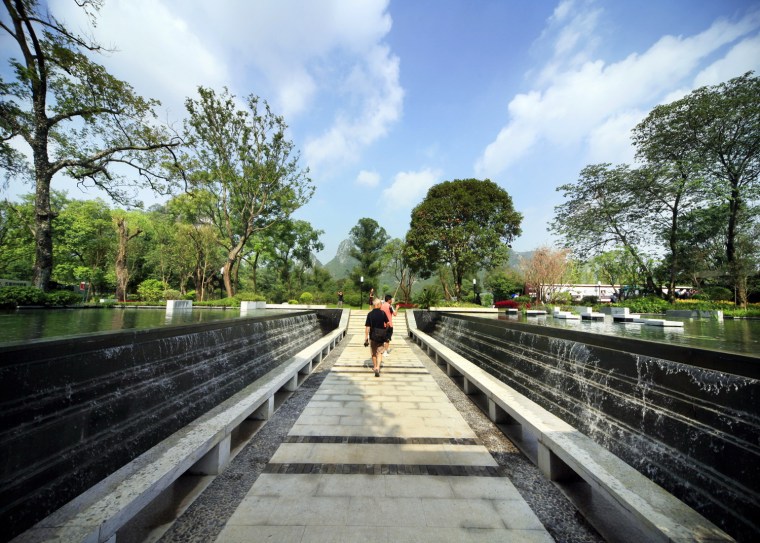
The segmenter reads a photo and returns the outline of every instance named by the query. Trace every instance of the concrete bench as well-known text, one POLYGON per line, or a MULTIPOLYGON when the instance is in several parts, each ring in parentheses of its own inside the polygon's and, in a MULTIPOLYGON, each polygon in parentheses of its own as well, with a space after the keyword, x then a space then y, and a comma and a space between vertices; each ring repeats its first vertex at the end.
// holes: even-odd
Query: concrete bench
POLYGON ((597 443, 545 409, 428 335, 418 330, 412 312, 407 312, 409 335, 440 365, 445 365, 448 376, 459 380, 463 389, 539 468, 546 477, 558 486, 608 541, 703 542, 734 541, 731 537, 690 507, 597 443))
POLYGON ((96 543, 116 543, 118 530, 140 513, 185 473, 215 475, 220 474, 231 460, 231 440, 233 432, 246 420, 268 420, 275 410, 275 395, 282 391, 293 392, 346 334, 349 311, 344 310, 337 328, 213 409, 173 434, 12 540, 13 543, 56 541, 96 543))

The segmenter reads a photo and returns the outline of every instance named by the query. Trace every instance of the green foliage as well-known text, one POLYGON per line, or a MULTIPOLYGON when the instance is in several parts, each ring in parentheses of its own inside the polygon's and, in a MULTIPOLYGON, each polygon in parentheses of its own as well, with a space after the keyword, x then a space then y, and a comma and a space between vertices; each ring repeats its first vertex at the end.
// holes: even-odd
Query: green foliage
POLYGON ((14 308, 20 305, 41 305, 45 303, 46 297, 44 291, 35 287, 9 286, 0 288, 0 307, 10 308, 14 308))
POLYGON ((287 303, 290 305, 298 305, 300 301, 293 299, 290 300, 289 299, 287 303))
POLYGON ((234 295, 234 299, 241 301, 266 301, 266 297, 260 294, 248 291, 240 291, 234 295))
POLYGON ((350 231, 349 238, 353 245, 350 251, 350 256, 360 262, 352 271, 350 275, 356 287, 361 285, 360 277, 364 277, 363 287, 367 290, 371 287, 379 289, 378 280, 381 272, 385 265, 383 258, 383 249, 390 238, 385 229, 378 224, 373 218, 362 218, 350 231))
POLYGON ((299 299, 301 304, 310 305, 312 302, 314 298, 313 294, 309 292, 304 292, 300 295, 299 299))
POLYGON ((491 307, 494 303, 494 296, 491 294, 487 293, 483 293, 482 295, 481 293, 481 304, 486 307, 491 307))
POLYGON ((552 293, 550 298, 549 303, 555 305, 567 305, 571 304, 572 300, 572 296, 570 292, 564 291, 557 291, 552 293))
POLYGON ((166 289, 163 282, 155 279, 145 279, 137 288, 137 293, 142 301, 151 302, 157 302, 161 300, 166 289))
POLYGON ((513 294, 521 292, 523 288, 522 282, 515 271, 509 270, 497 270, 489 273, 486 277, 484 283, 485 287, 491 290, 493 294, 493 299, 496 301, 511 299, 513 294))
POLYGON ((515 298, 514 301, 519 304, 529 304, 533 302, 533 300, 530 296, 524 295, 522 295, 515 298))
POLYGON ((705 287, 702 291, 708 300, 713 301, 732 301, 734 297, 734 294, 732 290, 725 287, 717 286, 713 286, 711 287, 705 287))
POLYGON ((162 295, 162 299, 167 300, 179 300, 184 299, 179 290, 173 289, 164 290, 162 295))
POLYGON ((406 236, 407 249, 405 255, 411 267, 426 277, 444 265, 448 267, 453 275, 454 295, 460 299, 465 276, 481 268, 492 268, 506 263, 509 255, 509 243, 521 233, 522 215, 514 210, 512 200, 508 193, 490 180, 464 179, 444 182, 431 187, 422 203, 413 209, 410 228, 406 236))
POLYGON ((583 296, 580 301, 580 305, 585 306, 594 306, 599 303, 599 297, 595 295, 586 295, 588 296, 583 296))
POLYGON ((654 296, 648 296, 644 297, 627 299, 616 305, 623 307, 628 307, 632 313, 663 313, 671 307, 667 300, 654 296))
POLYGON ((59 290, 57 291, 53 291, 46 293, 46 304, 54 306, 68 306, 80 303, 82 302, 82 296, 80 293, 68 290, 59 290))
POLYGON ((444 298, 438 286, 432 286, 417 294, 414 301, 420 308, 425 309, 439 305, 440 301, 444 298))

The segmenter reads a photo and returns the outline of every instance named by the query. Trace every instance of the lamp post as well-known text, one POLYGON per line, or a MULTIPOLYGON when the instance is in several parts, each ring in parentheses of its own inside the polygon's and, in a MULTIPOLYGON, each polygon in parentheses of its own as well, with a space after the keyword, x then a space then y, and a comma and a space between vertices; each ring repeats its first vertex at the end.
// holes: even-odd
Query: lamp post
POLYGON ((363 283, 364 277, 362 276, 360 276, 360 310, 363 309, 363 283))

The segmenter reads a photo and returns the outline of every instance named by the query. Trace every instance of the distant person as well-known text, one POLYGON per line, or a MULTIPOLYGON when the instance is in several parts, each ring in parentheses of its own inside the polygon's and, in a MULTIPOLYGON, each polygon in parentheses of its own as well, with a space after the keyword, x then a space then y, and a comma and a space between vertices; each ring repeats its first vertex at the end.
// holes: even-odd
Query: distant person
POLYGON ((392 304, 393 300, 391 295, 387 294, 385 297, 385 301, 381 304, 381 308, 388 318, 388 324, 386 328, 386 339, 384 343, 384 353, 386 354, 390 353, 390 344, 393 332, 393 316, 397 316, 397 312, 392 304))
POLYGON ((338 307, 343 307, 344 299, 344 294, 342 290, 341 290, 337 292, 338 300, 338 307))
POLYGON ((373 308, 368 314, 365 323, 365 347, 369 345, 371 349, 371 355, 375 377, 379 377, 382 360, 382 350, 386 337, 386 330, 388 323, 388 318, 385 312, 381 308, 382 301, 379 299, 374 300, 373 308))
POLYGON ((368 303, 370 308, 373 308, 374 304, 375 294, 374 288, 370 288, 369 294, 369 298, 368 303))

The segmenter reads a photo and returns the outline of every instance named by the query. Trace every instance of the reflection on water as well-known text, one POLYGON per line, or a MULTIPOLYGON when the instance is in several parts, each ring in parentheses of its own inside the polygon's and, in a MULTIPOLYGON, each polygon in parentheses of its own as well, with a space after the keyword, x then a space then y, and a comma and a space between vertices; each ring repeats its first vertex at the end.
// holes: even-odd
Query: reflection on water
MULTIPOLYGON (((127 329, 139 329, 241 318, 238 308, 224 310, 216 309, 195 308, 190 311, 175 311, 169 314, 163 309, 111 308, 95 308, 91 309, 32 310, 0 311, 0 343, 22 341, 127 329)), ((274 315, 282 311, 265 309, 247 312, 246 317, 274 315)))
POLYGON ((537 317, 526 317, 522 315, 507 315, 499 312, 499 319, 563 328, 567 328, 585 332, 634 338, 652 341, 673 343, 708 349, 732 351, 756 355, 760 354, 760 320, 742 319, 727 319, 723 320, 709 319, 695 319, 668 317, 666 319, 684 322, 683 328, 650 326, 632 323, 615 323, 610 315, 605 315, 604 321, 596 321, 555 319, 549 315, 537 317))

